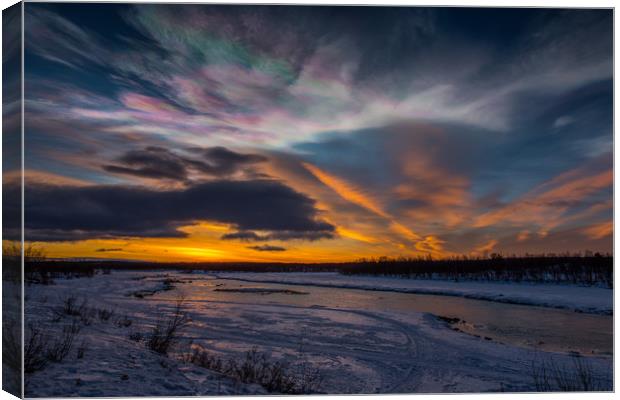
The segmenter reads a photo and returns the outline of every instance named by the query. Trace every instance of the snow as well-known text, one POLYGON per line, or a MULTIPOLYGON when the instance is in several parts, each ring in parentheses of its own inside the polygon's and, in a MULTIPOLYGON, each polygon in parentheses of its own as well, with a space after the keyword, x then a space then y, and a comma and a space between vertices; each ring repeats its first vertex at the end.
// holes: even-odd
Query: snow
POLYGON ((452 296, 506 303, 538 306, 570 310, 586 313, 612 315, 613 311, 613 290, 596 287, 587 287, 572 285, 520 283, 508 282, 486 282, 434 280, 420 280, 399 278, 368 276, 352 276, 335 273, 217 273, 219 279, 231 279, 249 282, 343 288, 422 294, 427 294, 452 296))
POLYGON ((42 328, 52 339, 61 335, 62 327, 70 324, 73 318, 66 316, 55 323, 56 313, 66 296, 75 296, 80 304, 85 298, 88 302, 88 307, 114 309, 114 315, 107 321, 101 321, 95 315, 89 325, 81 324, 80 331, 68 356, 61 363, 50 363, 42 370, 26 375, 26 397, 66 397, 155 396, 236 395, 267 393, 261 386, 241 384, 216 372, 183 363, 176 359, 147 350, 144 344, 128 339, 131 332, 147 332, 161 315, 171 312, 174 306, 171 302, 159 302, 147 301, 141 297, 135 297, 134 293, 147 293, 164 289, 166 285, 159 274, 152 274, 148 279, 133 280, 137 274, 125 273, 67 280, 59 279, 52 285, 31 285, 26 287, 26 326, 33 324, 42 328), (119 326, 116 321, 123 318, 131 319, 130 327, 119 326), (79 358, 76 351, 80 346, 85 348, 83 357, 79 358))
MULTIPOLYGON (((115 315, 108 321, 94 319, 90 325, 83 326, 70 354, 61 362, 48 364, 43 370, 27 375, 27 397, 112 396, 173 396, 239 394, 266 394, 265 389, 257 385, 242 384, 213 371, 182 362, 174 357, 157 354, 129 338, 131 332, 147 332, 159 318, 172 312, 177 299, 185 297, 184 305, 191 322, 183 329, 179 349, 192 343, 226 359, 240 359, 247 350, 254 348, 274 359, 289 362, 291 370, 308 365, 319 369, 323 378, 319 391, 325 393, 418 393, 504 391, 533 391, 532 362, 538 358, 553 359, 559 365, 570 365, 575 358, 566 354, 548 353, 497 343, 454 331, 430 314, 414 312, 378 312, 358 309, 275 302, 273 296, 251 290, 247 292, 216 292, 220 281, 210 274, 115 271, 110 274, 78 279, 58 279, 54 285, 27 285, 26 322, 37 324, 52 336, 58 334, 71 317, 54 322, 54 310, 68 294, 89 301, 89 307, 115 309, 115 315), (174 282, 173 287, 141 298, 130 294, 163 287, 165 279, 174 282), (133 321, 130 327, 119 326, 113 321, 125 316, 133 321), (82 358, 78 358, 76 349, 82 345, 86 349, 82 358), (196 296, 197 289, 208 296, 196 296)), ((333 274, 254 274, 217 274, 248 280, 284 280, 301 284, 305 280, 314 285, 365 285, 369 288, 387 290, 416 290, 412 282, 386 279, 341 277, 333 274)), ((612 357, 587 357, 594 375, 611 388, 612 357)), ((450 282, 435 282, 437 290, 458 290, 445 285, 450 282)), ((510 295, 512 285, 498 285, 504 288, 503 295, 510 295)), ((278 294, 288 299, 308 297, 291 294, 278 294)), ((593 303, 579 304, 573 299, 573 306, 591 308, 593 303)), ((471 294, 489 293, 468 286, 471 294)))

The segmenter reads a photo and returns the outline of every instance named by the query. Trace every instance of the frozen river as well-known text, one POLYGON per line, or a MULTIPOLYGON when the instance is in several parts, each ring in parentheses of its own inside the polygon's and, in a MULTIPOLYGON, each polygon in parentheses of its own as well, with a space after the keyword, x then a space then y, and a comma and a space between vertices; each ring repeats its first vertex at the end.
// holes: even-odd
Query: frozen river
MULTIPOLYGON (((115 309, 115 315, 125 315, 134 322, 125 329, 112 323, 96 322, 82 328, 80 335, 90 348, 83 359, 74 359, 52 364, 29 378, 29 396, 78 395, 82 396, 147 395, 167 395, 257 393, 255 388, 233 384, 204 369, 178 362, 173 353, 162 361, 160 356, 146 350, 144 345, 127 339, 132 331, 148 332, 154 322, 172 312, 178 299, 182 298, 191 322, 183 329, 178 352, 191 343, 225 359, 239 359, 252 347, 275 360, 284 360, 293 368, 306 364, 321 371, 322 380, 319 392, 327 393, 395 393, 509 391, 535 391, 533 367, 543 361, 552 361, 562 368, 571 368, 578 352, 584 355, 595 379, 606 389, 611 389, 612 317, 551 308, 509 304, 456 297, 308 285, 253 282, 254 274, 239 274, 235 277, 198 273, 132 271, 124 272, 115 271, 108 275, 58 281, 53 286, 34 285, 27 288, 26 315, 33 321, 51 321, 54 314, 49 310, 66 295, 87 299, 90 305, 115 309), (158 291, 166 286, 166 280, 174 284, 172 290, 158 291), (449 324, 437 316, 455 319, 449 324)), ((55 323, 45 322, 52 329, 57 329, 55 323)))
MULTIPOLYGON (((567 352, 574 351, 586 355, 611 355, 613 351, 613 320, 612 316, 578 313, 567 310, 502 303, 439 295, 423 295, 385 291, 374 291, 344 288, 336 288, 241 281, 229 278, 219 279, 198 280, 181 288, 187 300, 194 302, 223 302, 288 306, 307 308, 322 307, 338 309, 348 309, 373 312, 393 312, 401 314, 416 313, 427 313, 452 319, 459 318, 452 327, 471 334, 509 344, 551 351, 567 352)), ((174 297, 177 293, 166 293, 165 296, 174 297)))

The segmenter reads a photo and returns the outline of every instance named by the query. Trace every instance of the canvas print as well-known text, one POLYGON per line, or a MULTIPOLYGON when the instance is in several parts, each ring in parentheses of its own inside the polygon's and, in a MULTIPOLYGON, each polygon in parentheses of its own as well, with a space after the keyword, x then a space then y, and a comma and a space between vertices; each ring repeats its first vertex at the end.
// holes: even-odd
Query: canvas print
POLYGON ((88 397, 613 391, 613 9, 249 5, 25 2, 3 11, 3 389, 19 397, 88 397))

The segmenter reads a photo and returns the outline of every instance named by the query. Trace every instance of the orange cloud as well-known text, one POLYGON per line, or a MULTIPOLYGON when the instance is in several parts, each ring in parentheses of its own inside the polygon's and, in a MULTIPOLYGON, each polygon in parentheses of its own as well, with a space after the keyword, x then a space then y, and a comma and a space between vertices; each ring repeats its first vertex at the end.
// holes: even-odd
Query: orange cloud
POLYGON ((305 168, 323 184, 331 189, 344 199, 390 221, 390 227, 393 231, 409 240, 414 241, 420 240, 421 236, 409 229, 401 223, 396 221, 393 217, 384 211, 378 201, 361 189, 350 183, 340 178, 328 173, 309 163, 301 163, 305 168))
POLYGON ((339 226, 337 226, 337 234, 341 236, 363 242, 368 243, 376 243, 380 241, 375 238, 369 236, 362 233, 339 226))
POLYGON ((303 166, 310 172, 321 182, 333 190, 344 199, 350 202, 368 210, 382 217, 389 218, 389 217, 381 208, 377 201, 372 198, 362 190, 336 176, 330 174, 309 163, 302 163, 303 166))
POLYGON ((612 169, 589 175, 584 168, 578 168, 562 174, 539 186, 511 204, 496 210, 478 216, 473 223, 473 227, 484 227, 502 223, 506 223, 518 226, 526 224, 537 224, 542 232, 546 232, 559 225, 584 217, 589 214, 600 211, 608 207, 609 202, 596 204, 584 212, 571 216, 564 215, 570 208, 578 204, 587 197, 613 185, 613 173, 612 169))
POLYGON ((523 230, 517 234, 517 238, 516 238, 519 242, 527 240, 530 236, 530 232, 526 230, 523 230))
MULTIPOLYGON (((82 186, 91 185, 92 183, 84 180, 67 177, 53 173, 43 171, 26 169, 24 172, 24 180, 26 184, 33 183, 40 183, 49 185, 70 186, 82 186)), ((17 183, 21 181, 21 175, 20 171, 10 171, 12 172, 3 173, 3 180, 5 184, 12 183, 17 183)))
POLYGON ((481 245, 474 248, 471 253, 473 255, 480 256, 484 256, 486 255, 494 249, 498 243, 497 239, 492 239, 487 242, 481 245))
POLYGON ((420 240, 421 236, 412 231, 408 228, 400 223, 393 221, 392 220, 390 227, 392 230, 403 236, 409 240, 413 241, 420 240))
POLYGON ((428 235, 423 240, 419 241, 415 244, 415 248, 420 252, 429 253, 435 256, 443 257, 447 255, 443 248, 444 241, 433 235, 428 235))
POLYGON ((454 151, 454 146, 442 130, 430 127, 415 125, 407 128, 411 142, 407 151, 403 152, 400 160, 402 173, 408 179, 394 188, 394 193, 399 199, 415 201, 418 205, 408 210, 404 213, 418 224, 424 224, 434 227, 438 224, 448 228, 454 227, 467 221, 472 213, 472 200, 469 192, 470 184, 469 178, 459 171, 451 170, 445 167, 446 152, 454 151))
POLYGON ((600 239, 609 236, 613 234, 613 221, 608 221, 592 225, 583 230, 583 233, 591 239, 600 239))

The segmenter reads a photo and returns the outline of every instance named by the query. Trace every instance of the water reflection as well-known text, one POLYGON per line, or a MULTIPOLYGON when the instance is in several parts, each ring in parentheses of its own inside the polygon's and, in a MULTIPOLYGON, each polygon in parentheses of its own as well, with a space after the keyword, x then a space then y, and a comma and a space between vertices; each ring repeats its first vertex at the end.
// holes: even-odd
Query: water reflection
POLYGON ((207 280, 194 280, 191 284, 183 285, 182 289, 187 300, 216 301, 256 304, 290 305, 304 307, 320 306, 324 307, 400 313, 422 312, 461 320, 453 326, 469 334, 513 345, 538 348, 545 351, 578 352, 587 355, 611 355, 613 351, 613 318, 609 316, 576 313, 571 311, 529 306, 515 305, 454 297, 336 288, 327 288, 293 285, 252 283, 230 280, 211 279, 207 280))

